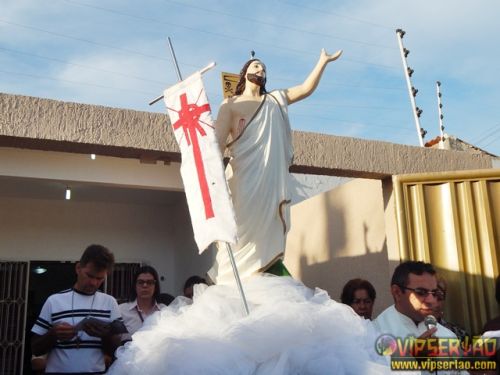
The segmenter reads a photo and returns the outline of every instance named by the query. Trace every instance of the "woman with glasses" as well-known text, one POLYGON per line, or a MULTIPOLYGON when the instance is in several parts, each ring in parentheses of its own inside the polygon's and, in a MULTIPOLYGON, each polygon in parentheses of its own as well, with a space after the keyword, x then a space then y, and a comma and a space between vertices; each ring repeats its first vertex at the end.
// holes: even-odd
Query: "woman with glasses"
POLYGON ((129 299, 130 302, 124 303, 119 305, 120 312, 129 334, 122 337, 122 341, 127 341, 131 340, 131 335, 141 328, 146 318, 167 306, 157 301, 160 294, 160 285, 157 271, 152 266, 142 266, 136 273, 133 282, 129 299))

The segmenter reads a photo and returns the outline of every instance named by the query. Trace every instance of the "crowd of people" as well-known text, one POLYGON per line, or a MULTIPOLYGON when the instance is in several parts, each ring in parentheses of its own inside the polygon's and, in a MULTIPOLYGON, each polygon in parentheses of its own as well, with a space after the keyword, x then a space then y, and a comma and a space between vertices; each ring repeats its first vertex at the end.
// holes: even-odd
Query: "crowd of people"
MULTIPOLYGON (((99 291, 106 277, 112 271, 114 263, 114 254, 102 245, 90 245, 85 250, 80 259, 76 264, 76 282, 72 287, 52 295, 47 299, 32 329, 31 345, 32 353, 32 370, 38 374, 65 373, 103 373, 111 363, 117 347, 131 340, 134 333, 140 329, 147 318, 164 308, 174 300, 174 296, 160 291, 160 281, 156 269, 148 265, 140 267, 133 277, 129 301, 118 305, 114 297, 99 291)), ((192 298, 194 285, 206 281, 198 276, 192 276, 187 279, 183 291, 183 298, 192 298)))
MULTIPOLYGON (((151 266, 140 266, 133 279, 132 291, 128 302, 118 305, 115 299, 99 290, 114 263, 114 255, 102 245, 92 245, 87 247, 76 266, 77 279, 73 287, 50 296, 45 303, 32 329, 31 345, 33 354, 33 366, 40 373, 104 373, 112 361, 115 350, 126 342, 134 339, 134 334, 140 330, 146 320, 168 306, 160 301, 160 283, 157 271, 151 266)), ((347 281, 339 299, 363 319, 371 320, 380 334, 389 334, 396 337, 412 336, 425 339, 430 337, 467 339, 468 333, 460 327, 445 320, 444 311, 447 289, 446 281, 439 276, 431 264, 417 261, 406 261, 397 266, 392 276, 390 288, 394 303, 373 319, 373 309, 376 299, 376 290, 369 281, 358 278, 347 281), (432 315, 437 320, 430 327, 426 319, 432 315)), ((181 298, 193 299, 193 287, 197 284, 207 284, 204 278, 193 276, 186 280, 181 298)), ((500 316, 484 324, 484 331, 491 335, 500 334, 500 316)), ((496 299, 500 305, 500 276, 496 281, 496 299)))

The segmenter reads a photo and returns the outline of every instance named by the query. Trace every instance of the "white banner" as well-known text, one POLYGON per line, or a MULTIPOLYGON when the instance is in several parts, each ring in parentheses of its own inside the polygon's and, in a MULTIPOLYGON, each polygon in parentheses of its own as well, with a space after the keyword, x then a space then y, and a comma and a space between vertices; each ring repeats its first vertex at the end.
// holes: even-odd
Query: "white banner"
POLYGON ((198 72, 164 91, 164 99, 176 139, 181 151, 182 159, 181 172, 193 227, 194 235, 200 253, 204 251, 212 242, 217 241, 236 243, 237 232, 232 203, 225 178, 222 158, 215 135, 211 111, 201 78, 201 74, 198 72))

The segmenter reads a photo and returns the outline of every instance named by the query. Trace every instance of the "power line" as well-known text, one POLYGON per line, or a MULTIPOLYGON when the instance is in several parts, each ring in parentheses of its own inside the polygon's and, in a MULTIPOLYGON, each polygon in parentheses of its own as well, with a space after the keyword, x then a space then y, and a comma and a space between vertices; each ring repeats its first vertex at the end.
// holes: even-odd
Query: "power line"
POLYGON ((192 31, 225 38, 240 40, 245 42, 249 42, 262 45, 276 49, 280 49, 289 51, 301 54, 305 54, 309 55, 312 53, 309 51, 299 50, 282 46, 278 46, 268 43, 261 42, 246 38, 221 33, 213 32, 170 22, 162 21, 148 17, 138 16, 107 8, 85 4, 70 0, 61 0, 70 4, 94 9, 132 18, 139 19, 144 21, 153 22, 157 23, 181 28, 192 31))
MULTIPOLYGON (((320 85, 321 88, 334 88, 338 87, 357 88, 363 89, 380 90, 390 90, 403 91, 406 89, 399 87, 392 87, 376 86, 372 86, 356 85, 344 83, 325 83, 321 82, 320 85)), ((280 81, 293 83, 294 85, 297 84, 297 81, 289 78, 279 77, 272 77, 272 81, 280 81)))
POLYGON ((75 40, 95 45, 106 48, 114 49, 120 51, 137 55, 153 59, 165 61, 171 61, 169 59, 158 56, 151 55, 136 51, 125 48, 115 46, 86 39, 71 36, 59 33, 54 32, 39 28, 12 22, 1 19, 0 18, 0 22, 11 25, 17 27, 36 31, 45 33, 63 38, 75 40))
MULTIPOLYGON (((0 51, 29 56, 56 62, 63 64, 106 73, 147 82, 165 86, 166 83, 141 77, 104 69, 82 64, 75 63, 64 60, 17 50, 0 47, 0 51)), ((323 84, 322 87, 327 88, 336 86, 366 89, 376 89, 399 90, 403 90, 399 88, 383 87, 370 87, 366 86, 341 84, 323 84)), ((337 106, 336 107, 366 108, 369 109, 380 109, 395 110, 392 108, 373 107, 359 106, 337 106)), ((292 82, 292 79, 274 79, 277 80, 292 82)), ((223 70, 216 70, 221 74, 223 70)), ((307 103, 301 105, 312 105, 307 103)))
POLYGON ((307 102, 302 102, 301 101, 300 106, 311 107, 318 107, 327 109, 328 108, 344 108, 361 109, 391 111, 397 111, 402 110, 401 108, 393 107, 385 107, 369 106, 349 105, 337 104, 333 104, 315 103, 311 103, 311 99, 307 102))
POLYGON ((500 131, 500 125, 498 124, 486 130, 484 134, 486 135, 482 135, 478 140, 473 143, 475 143, 477 144, 482 142, 495 133, 499 131, 500 131))
POLYGON ((0 47, 0 50, 12 53, 24 55, 57 62, 63 64, 74 66, 78 67, 111 74, 143 81, 147 82, 162 85, 166 84, 163 82, 152 80, 142 77, 135 76, 118 72, 113 71, 94 67, 82 64, 74 63, 67 61, 55 58, 44 56, 39 55, 26 52, 0 47))
MULTIPOLYGON (((97 71, 142 81, 156 84, 165 86, 165 82, 158 81, 149 79, 142 77, 118 72, 95 67, 83 64, 75 63, 65 60, 60 59, 31 53, 2 47, 0 47, 0 50, 6 52, 23 55, 30 56, 72 66, 80 67, 86 69, 97 71)), ((322 87, 334 87, 338 86, 343 87, 367 89, 372 89, 379 90, 377 89, 394 90, 404 90, 396 87, 374 87, 358 85, 351 85, 343 83, 336 83, 334 84, 322 84, 322 87)), ((283 81, 296 83, 297 82, 291 79, 281 78, 273 78, 273 81, 283 81)), ((222 70, 218 69, 217 68, 216 72, 222 73, 222 70)), ((180 63, 183 65, 190 65, 188 64, 180 63)))
MULTIPOLYGON (((312 35, 325 37, 368 46, 372 47, 383 48, 397 50, 393 46, 381 45, 337 36, 332 35, 324 33, 316 32, 308 30, 296 28, 284 25, 268 22, 263 21, 255 18, 245 17, 238 15, 198 6, 184 3, 172 0, 164 0, 167 2, 194 9, 202 10, 202 11, 240 19, 245 20, 263 25, 274 27, 297 32, 302 33, 306 33, 312 35)), ((72 0, 65 0, 70 1, 72 0)))
POLYGON ((144 94, 149 96, 153 96, 157 94, 157 93, 148 92, 131 89, 116 87, 107 86, 103 85, 90 83, 86 82, 75 81, 58 78, 51 77, 47 76, 16 72, 1 70, 0 69, 0 73, 15 75, 24 76, 32 78, 51 80, 52 81, 69 83, 73 84, 89 86, 94 87, 114 90, 119 91, 128 91, 130 92, 144 94))
POLYGON ((495 142, 500 139, 500 135, 496 137, 488 143, 486 145, 482 146, 483 148, 487 147, 491 144, 495 142))
POLYGON ((287 1, 285 1, 281 0, 282 3, 301 8, 301 9, 305 9, 317 12, 323 14, 328 14, 332 15, 336 17, 343 18, 373 26, 393 31, 393 28, 383 25, 379 24, 353 17, 339 14, 339 13, 328 11, 323 10, 325 9, 318 9, 306 6, 305 7, 303 3, 297 4, 287 1))
MULTIPOLYGON (((304 114, 292 113, 289 115, 294 116, 312 118, 313 118, 334 122, 338 122, 352 124, 357 124, 361 125, 361 121, 346 120, 340 119, 330 118, 314 115, 304 114)), ((386 125, 374 124, 370 122, 369 125, 371 127, 376 127, 387 128, 396 129, 407 132, 412 132, 412 130, 403 127, 386 125)))
MULTIPOLYGON (((127 17, 143 20, 143 21, 154 22, 160 24, 172 26, 200 33, 203 33, 229 39, 238 40, 268 47, 272 49, 278 49, 309 56, 315 54, 315 52, 291 48, 263 42, 247 38, 204 30, 170 22, 162 21, 157 19, 130 14, 112 9, 82 3, 72 0, 61 0, 73 5, 99 10, 127 17)), ((398 69, 398 67, 374 63, 370 63, 344 57, 343 60, 365 65, 377 66, 380 67, 394 69, 398 69)))

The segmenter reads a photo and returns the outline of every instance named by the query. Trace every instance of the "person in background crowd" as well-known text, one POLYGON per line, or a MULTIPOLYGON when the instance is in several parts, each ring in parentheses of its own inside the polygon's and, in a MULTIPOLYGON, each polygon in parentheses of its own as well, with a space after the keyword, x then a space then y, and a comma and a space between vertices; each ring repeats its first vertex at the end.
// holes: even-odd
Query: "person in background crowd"
POLYGON ((186 281, 184 285, 183 292, 184 296, 191 299, 193 298, 193 286, 196 284, 206 284, 206 280, 203 278, 199 276, 194 275, 194 276, 189 277, 186 281))
POLYGON ((134 277, 129 302, 118 305, 129 334, 122 335, 122 341, 126 341, 130 340, 132 335, 142 326, 146 318, 165 307, 166 305, 158 302, 158 298, 160 294, 160 285, 157 271, 152 266, 143 266, 139 268, 134 277))
POLYGON ((437 299, 437 303, 434 315, 439 323, 453 332, 459 338, 461 342, 465 342, 466 339, 469 335, 466 330, 459 326, 453 323, 448 322, 444 318, 444 310, 446 298, 447 290, 447 284, 444 278, 440 277, 438 279, 438 287, 443 293, 437 299))
POLYGON ((100 245, 90 245, 84 252, 76 266, 77 280, 73 288, 51 295, 44 304, 39 316, 32 329, 33 335, 31 341, 33 355, 38 356, 48 353, 45 373, 55 374, 60 373, 103 373, 105 369, 105 354, 112 356, 120 343, 120 335, 113 330, 113 325, 108 323, 117 323, 123 325, 116 300, 111 296, 98 291, 114 264, 114 256, 108 249, 100 245))
POLYGON ((369 281, 358 278, 347 281, 344 287, 341 296, 341 302, 352 307, 355 312, 366 319, 372 319, 373 308, 376 297, 376 292, 374 287, 369 281))

